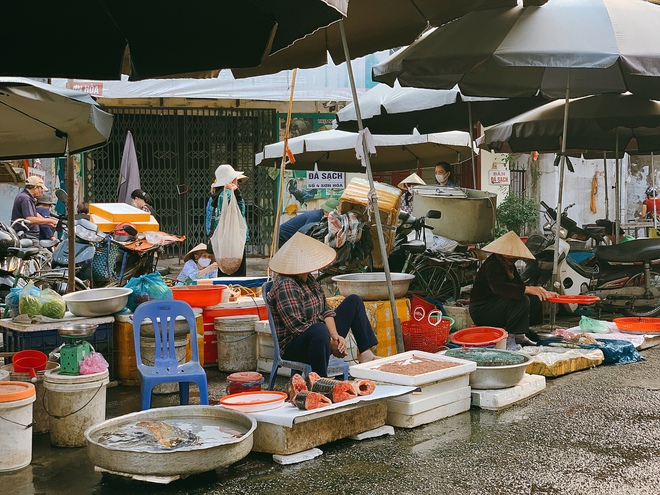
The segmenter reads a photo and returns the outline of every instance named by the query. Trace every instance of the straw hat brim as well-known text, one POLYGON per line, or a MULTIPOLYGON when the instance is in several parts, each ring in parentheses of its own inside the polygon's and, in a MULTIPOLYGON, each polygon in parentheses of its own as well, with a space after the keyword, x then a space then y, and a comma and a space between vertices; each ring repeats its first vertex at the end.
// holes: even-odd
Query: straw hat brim
POLYGON ((320 269, 332 263, 335 259, 337 255, 336 250, 313 238, 304 234, 298 232, 285 243, 280 248, 273 256, 269 263, 269 268, 274 272, 284 275, 298 275, 312 272, 320 269))
POLYGON ((193 255, 197 252, 203 251, 206 252, 207 250, 207 245, 203 243, 200 243, 189 251, 183 258, 184 263, 185 262, 191 259, 193 255))
POLYGON ((408 184, 416 185, 414 184, 421 185, 426 185, 426 184, 423 179, 422 179, 415 173, 413 173, 401 181, 398 185, 399 188, 403 188, 401 187, 408 184))
POLYGON ((482 251, 520 259, 526 259, 535 260, 534 256, 515 232, 510 231, 481 249, 482 251))

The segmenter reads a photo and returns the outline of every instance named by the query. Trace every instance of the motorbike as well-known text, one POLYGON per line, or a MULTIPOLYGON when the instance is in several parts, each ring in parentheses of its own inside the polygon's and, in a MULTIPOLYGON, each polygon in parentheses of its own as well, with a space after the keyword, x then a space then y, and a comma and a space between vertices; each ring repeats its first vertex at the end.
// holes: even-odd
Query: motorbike
MULTIPOLYGON (((615 245, 602 245, 604 234, 579 228, 575 222, 562 213, 560 221, 560 240, 558 272, 559 276, 558 286, 551 289, 561 294, 574 295, 594 295, 600 297, 599 306, 610 311, 620 312, 628 316, 651 317, 660 314, 660 243, 660 239, 639 239, 615 245), (601 243, 580 258, 571 255, 571 248, 568 240, 571 235, 580 236, 585 240, 593 240, 601 243)), ((522 274, 523 281, 532 285, 551 285, 554 251, 554 237, 542 236, 530 236, 526 244, 537 260, 528 262, 522 274)), ((556 219, 556 212, 541 201, 549 217, 556 219)), ((612 227, 605 222, 597 222, 603 233, 612 227)), ((574 313, 578 307, 572 304, 563 306, 570 313, 574 313)))

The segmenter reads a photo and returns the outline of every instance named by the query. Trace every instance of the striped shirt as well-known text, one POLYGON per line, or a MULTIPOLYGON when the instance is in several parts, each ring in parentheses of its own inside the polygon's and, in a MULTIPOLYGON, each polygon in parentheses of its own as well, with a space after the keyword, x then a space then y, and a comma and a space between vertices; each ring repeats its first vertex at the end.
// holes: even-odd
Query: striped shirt
POLYGON ((335 312, 327 306, 325 295, 321 286, 310 273, 305 281, 296 276, 277 275, 272 288, 269 292, 267 298, 276 329, 281 355, 285 348, 296 336, 304 331, 313 324, 335 316, 335 312))

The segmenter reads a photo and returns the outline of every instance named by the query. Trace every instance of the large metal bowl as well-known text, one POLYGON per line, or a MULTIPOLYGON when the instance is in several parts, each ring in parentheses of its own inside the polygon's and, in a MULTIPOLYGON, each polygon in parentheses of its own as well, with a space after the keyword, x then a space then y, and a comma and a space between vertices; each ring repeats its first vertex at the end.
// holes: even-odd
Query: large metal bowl
MULTIPOLYGON (((385 274, 381 272, 375 272, 373 273, 359 273, 339 275, 331 278, 336 282, 342 296, 347 296, 353 294, 357 295, 363 300, 371 301, 376 300, 385 300, 390 299, 386 282, 385 274)), ((399 298, 404 297, 409 287, 410 282, 414 279, 414 275, 402 273, 391 273, 392 284, 395 298, 399 298)))
MULTIPOLYGON (((511 365, 495 366, 477 366, 476 370, 470 374, 470 386, 475 389, 500 389, 514 387, 523 379, 527 365, 533 360, 528 356, 524 356, 524 360, 520 363, 511 365)), ((499 351, 503 353, 508 351, 499 351)))
POLYGON ((89 428, 85 432, 88 455, 94 465, 112 471, 123 473, 158 476, 187 475, 214 470, 237 462, 249 454, 253 445, 253 433, 257 426, 256 420, 243 413, 216 406, 173 406, 175 407, 157 408, 129 414, 105 421, 89 428), (119 443, 114 445, 104 444, 99 441, 103 433, 116 431, 123 426, 143 421, 167 421, 185 420, 193 424, 217 425, 218 434, 221 428, 229 426, 245 433, 230 440, 223 440, 221 444, 200 442, 183 448, 174 448, 169 451, 150 451, 123 446, 119 443))
POLYGON ((94 324, 86 324, 72 324, 64 325, 58 328, 58 332, 61 336, 70 337, 88 337, 93 335, 98 325, 94 324))
POLYGON ((117 287, 111 288, 101 288, 75 292, 66 294, 63 296, 68 308, 74 315, 90 317, 110 315, 122 310, 126 306, 129 296, 132 292, 132 289, 117 287))

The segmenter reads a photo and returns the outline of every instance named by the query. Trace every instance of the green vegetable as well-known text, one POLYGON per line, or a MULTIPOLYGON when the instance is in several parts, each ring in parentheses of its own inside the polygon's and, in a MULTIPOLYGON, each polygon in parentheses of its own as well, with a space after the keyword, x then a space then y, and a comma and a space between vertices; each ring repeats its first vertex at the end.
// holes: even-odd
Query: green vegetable
POLYGON ((40 300, 38 297, 31 295, 26 295, 28 296, 21 297, 19 303, 19 314, 26 314, 30 316, 35 316, 40 314, 42 305, 40 300))
POLYGON ((66 306, 65 301, 61 298, 58 300, 54 298, 49 300, 45 301, 41 307, 41 315, 51 318, 60 319, 64 317, 66 310, 66 306))

